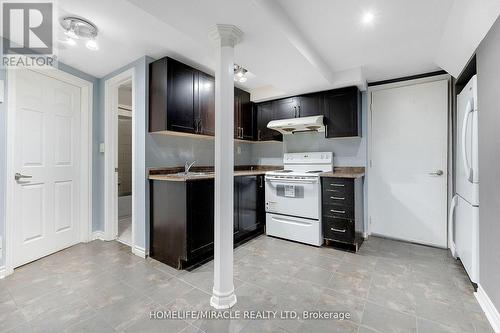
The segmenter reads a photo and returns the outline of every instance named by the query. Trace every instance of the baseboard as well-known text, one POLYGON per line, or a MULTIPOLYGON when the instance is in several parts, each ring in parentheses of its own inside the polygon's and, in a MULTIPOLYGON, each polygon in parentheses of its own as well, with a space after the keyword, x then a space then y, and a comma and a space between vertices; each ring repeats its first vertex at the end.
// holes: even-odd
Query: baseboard
POLYGON ((138 256, 142 258, 146 258, 147 254, 145 249, 141 247, 137 246, 134 246, 132 249, 132 253, 133 253, 138 256))
POLYGON ((2 279, 6 277, 6 270, 5 266, 1 266, 0 269, 0 279, 2 279))
POLYGON ((500 314, 495 306, 482 287, 478 284, 478 289, 475 294, 476 298, 482 309, 485 312, 486 316, 490 323, 493 329, 496 333, 500 333, 500 314))
POLYGON ((91 236, 91 240, 104 240, 104 232, 102 231, 95 231, 93 232, 92 232, 91 236))

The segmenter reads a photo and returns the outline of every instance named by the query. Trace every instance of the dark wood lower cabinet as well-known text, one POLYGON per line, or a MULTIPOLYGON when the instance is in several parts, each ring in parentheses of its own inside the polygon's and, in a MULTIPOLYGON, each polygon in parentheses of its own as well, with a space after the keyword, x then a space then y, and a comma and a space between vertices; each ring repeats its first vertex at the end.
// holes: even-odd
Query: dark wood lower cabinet
POLYGON ((364 237, 363 204, 363 188, 362 186, 363 178, 325 178, 321 179, 322 189, 322 223, 323 237, 327 241, 327 245, 331 245, 356 252, 363 241, 364 237))
MULTIPOLYGON (((200 179, 182 182, 150 180, 150 201, 151 205, 150 228, 150 256, 155 259, 178 269, 183 269, 209 257, 213 256, 214 222, 214 179, 200 179)), ((235 245, 263 233, 265 224, 264 197, 264 175, 244 176, 235 177, 234 196, 234 241, 235 245)))

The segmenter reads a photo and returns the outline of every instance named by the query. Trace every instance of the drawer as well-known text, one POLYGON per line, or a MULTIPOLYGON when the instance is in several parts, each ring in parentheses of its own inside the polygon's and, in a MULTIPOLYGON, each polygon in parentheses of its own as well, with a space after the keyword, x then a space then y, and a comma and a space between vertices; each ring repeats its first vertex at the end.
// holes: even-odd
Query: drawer
POLYGON ((323 234, 324 238, 336 241, 340 241, 344 242, 353 243, 355 239, 355 221, 347 219, 329 218, 323 218, 322 222, 323 230, 323 234))
POLYGON ((351 207, 354 206, 354 196, 352 195, 347 195, 347 193, 332 192, 332 191, 329 192, 325 191, 322 195, 322 204, 325 205, 336 205, 347 206, 351 207))
POLYGON ((354 193, 354 183, 353 179, 339 178, 322 178, 322 187, 323 197, 327 197, 331 196, 338 197, 352 198, 354 193))
POLYGON ((354 213, 354 206, 351 205, 351 206, 343 204, 332 203, 330 204, 323 204, 322 207, 322 216, 325 217, 333 217, 338 218, 353 219, 355 218, 354 213))

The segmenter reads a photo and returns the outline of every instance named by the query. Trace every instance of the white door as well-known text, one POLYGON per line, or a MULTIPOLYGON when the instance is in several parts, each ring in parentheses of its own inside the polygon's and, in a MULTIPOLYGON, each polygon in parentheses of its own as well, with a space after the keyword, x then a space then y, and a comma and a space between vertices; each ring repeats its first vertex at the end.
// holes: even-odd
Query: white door
POLYGON ((447 144, 448 84, 447 80, 434 81, 373 91, 371 95, 371 166, 369 172, 369 217, 371 233, 398 239, 442 247, 447 247, 447 144))
POLYGON ((80 88, 30 70, 17 70, 15 76, 15 127, 14 150, 14 171, 25 177, 17 179, 14 187, 13 228, 14 237, 13 244, 13 264, 17 267, 72 245, 79 241, 79 167, 80 127, 80 88))

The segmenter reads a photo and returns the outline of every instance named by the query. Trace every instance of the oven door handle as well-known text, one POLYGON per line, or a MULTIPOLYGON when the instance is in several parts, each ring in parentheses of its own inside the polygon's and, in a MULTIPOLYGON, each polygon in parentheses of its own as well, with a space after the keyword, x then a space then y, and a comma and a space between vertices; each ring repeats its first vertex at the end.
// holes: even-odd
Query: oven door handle
POLYGON ((304 184, 317 184, 318 182, 318 180, 308 180, 300 179, 296 180, 288 179, 281 179, 269 178, 267 177, 265 178, 266 182, 275 183, 279 184, 280 183, 285 183, 304 184))
POLYGON ((275 221, 288 224, 302 226, 309 226, 313 223, 308 223, 299 221, 289 220, 280 218, 272 217, 275 221))

